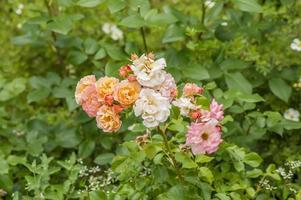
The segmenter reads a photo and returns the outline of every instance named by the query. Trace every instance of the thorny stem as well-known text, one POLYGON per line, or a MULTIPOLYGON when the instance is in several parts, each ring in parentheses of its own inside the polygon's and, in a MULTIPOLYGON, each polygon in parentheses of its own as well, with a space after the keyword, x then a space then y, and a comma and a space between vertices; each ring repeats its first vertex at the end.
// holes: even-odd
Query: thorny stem
MULTIPOLYGON (((142 37, 145 51, 146 54, 148 51, 147 42, 146 44, 145 30, 143 26, 141 27, 140 28, 140 33, 142 37)), ((138 16, 140 13, 140 7, 138 7, 138 16)))
POLYGON ((157 128, 159 133, 162 135, 165 147, 167 151, 167 155, 170 159, 172 163, 172 164, 175 168, 177 174, 180 180, 183 180, 183 178, 179 168, 178 167, 177 162, 175 158, 173 153, 172 152, 168 142, 168 139, 166 133, 166 129, 167 127, 165 126, 162 131, 159 126, 157 128))

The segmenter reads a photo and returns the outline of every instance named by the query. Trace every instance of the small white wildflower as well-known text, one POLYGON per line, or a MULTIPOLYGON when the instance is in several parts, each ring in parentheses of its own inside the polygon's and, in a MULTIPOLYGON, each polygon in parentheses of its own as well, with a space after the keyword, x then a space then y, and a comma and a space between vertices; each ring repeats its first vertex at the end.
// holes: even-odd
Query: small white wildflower
POLYGON ((214 7, 215 3, 213 0, 206 0, 205 2, 205 6, 208 8, 210 8, 214 7))
POLYGON ((17 26, 18 29, 21 29, 23 25, 21 24, 23 23, 18 23, 17 26))
POLYGON ((292 193, 297 194, 297 190, 295 190, 295 189, 290 187, 289 189, 292 193))
POLYGON ((23 8, 24 10, 24 4, 19 4, 15 12, 16 12, 17 15, 21 15, 22 13, 23 8))
POLYGON ((295 122, 299 121, 300 114, 299 111, 292 108, 289 108, 289 109, 285 111, 284 115, 283 115, 285 119, 293 121, 297 121, 295 122))
POLYGON ((271 185, 270 186, 269 180, 265 179, 264 179, 259 182, 259 186, 264 189, 270 191, 275 190, 278 188, 276 187, 275 187, 271 185))
POLYGON ((222 22, 221 25, 224 26, 228 26, 228 23, 226 22, 222 22))
POLYGON ((295 38, 291 44, 290 46, 292 50, 299 51, 301 51, 301 41, 297 38, 295 38))
POLYGON ((103 24, 102 28, 103 32, 110 36, 113 40, 122 40, 123 38, 123 34, 122 30, 121 30, 114 24, 108 23, 104 23, 106 24, 103 24))

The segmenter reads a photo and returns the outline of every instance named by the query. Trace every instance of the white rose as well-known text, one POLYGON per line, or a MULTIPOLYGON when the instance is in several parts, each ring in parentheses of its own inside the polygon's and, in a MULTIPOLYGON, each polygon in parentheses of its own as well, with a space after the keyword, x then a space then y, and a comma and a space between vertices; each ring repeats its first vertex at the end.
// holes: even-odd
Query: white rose
POLYGON ((297 39, 294 39, 290 46, 292 50, 299 51, 301 51, 301 41, 300 40, 296 38, 297 39))
POLYGON ((176 100, 172 102, 172 104, 180 108, 180 111, 181 115, 186 116, 186 117, 190 115, 189 114, 191 110, 195 110, 199 108, 199 107, 195 105, 192 103, 190 98, 186 97, 182 97, 178 99, 176 99, 176 100))
POLYGON ((298 122, 300 117, 300 115, 299 111, 292 108, 290 108, 287 110, 286 111, 283 116, 284 116, 285 119, 298 122))
POLYGON ((171 106, 168 99, 164 97, 159 93, 154 91, 153 89, 147 89, 149 88, 145 89, 142 89, 139 96, 138 100, 135 103, 134 108, 134 112, 136 116, 141 116, 144 121, 143 122, 144 125, 149 128, 155 127, 159 125, 159 123, 164 122, 167 120, 170 114, 170 110, 171 106))
POLYGON ((133 65, 131 65, 131 68, 136 76, 138 82, 143 86, 153 88, 162 84, 165 80, 165 74, 166 72, 162 70, 166 67, 166 62, 164 58, 159 59, 155 61, 143 54, 141 57, 133 61, 133 65))

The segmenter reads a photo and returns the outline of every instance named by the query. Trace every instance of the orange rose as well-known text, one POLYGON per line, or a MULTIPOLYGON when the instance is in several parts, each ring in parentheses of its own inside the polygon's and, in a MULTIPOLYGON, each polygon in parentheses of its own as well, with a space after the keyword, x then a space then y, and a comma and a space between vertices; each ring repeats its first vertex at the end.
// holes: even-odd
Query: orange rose
POLYGON ((127 80, 123 80, 123 81, 116 85, 114 89, 114 93, 113 95, 115 100, 119 102, 122 106, 127 107, 133 104, 138 99, 141 88, 140 84, 137 82, 130 82, 127 80))
POLYGON ((80 80, 77 84, 75 94, 75 99, 77 104, 81 105, 82 103, 82 95, 84 90, 89 86, 95 83, 96 81, 96 79, 94 75, 89 75, 87 76, 86 76, 81 79, 80 80))
POLYGON ((105 132, 115 132, 119 130, 121 126, 122 122, 121 123, 120 116, 116 113, 115 113, 112 107, 105 105, 103 105, 99 110, 96 117, 97 126, 105 132))
POLYGON ((113 90, 114 86, 118 84, 119 82, 120 81, 116 78, 112 77, 102 77, 96 82, 96 86, 98 95, 98 99, 100 102, 104 102, 105 98, 107 95, 111 95, 113 94, 113 90))

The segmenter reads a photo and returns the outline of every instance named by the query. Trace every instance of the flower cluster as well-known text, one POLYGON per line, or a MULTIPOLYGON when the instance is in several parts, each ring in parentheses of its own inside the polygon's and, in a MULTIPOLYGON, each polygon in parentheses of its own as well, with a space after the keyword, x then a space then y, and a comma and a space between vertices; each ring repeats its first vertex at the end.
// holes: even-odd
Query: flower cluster
POLYGON ((173 102, 174 105, 180 108, 180 113, 184 116, 191 118, 194 122, 189 126, 187 135, 186 140, 186 145, 189 146, 194 154, 203 154, 207 153, 210 154, 216 151, 219 145, 222 141, 221 136, 221 127, 219 123, 223 118, 224 115, 223 110, 223 106, 218 104, 213 98, 210 104, 209 109, 204 108, 197 104, 198 98, 202 98, 202 94, 204 91, 204 89, 194 84, 189 83, 184 86, 183 91, 183 96, 173 102))
POLYGON ((117 78, 111 77, 103 77, 96 81, 95 75, 89 75, 82 78, 78 83, 76 88, 75 97, 77 104, 81 105, 83 109, 88 115, 90 117, 96 117, 97 125, 100 128, 105 132, 115 132, 119 130, 122 124, 119 113, 124 109, 128 107, 134 103, 138 97, 140 90, 140 86, 136 82, 122 81, 120 82, 117 78))
POLYGON ((191 148, 194 154, 209 154, 215 152, 222 141, 221 136, 221 127, 219 122, 223 119, 223 106, 218 104, 214 99, 210 103, 205 96, 203 96, 204 89, 193 83, 187 83, 183 89, 183 95, 177 99, 178 90, 174 79, 172 75, 165 71, 166 63, 165 59, 161 58, 156 60, 154 55, 151 53, 145 54, 139 57, 135 54, 131 55, 130 64, 123 66, 119 69, 119 74, 123 81, 113 77, 103 77, 96 81, 95 75, 90 75, 86 76, 79 81, 76 88, 75 97, 76 101, 89 116, 96 118, 97 126, 105 132, 115 132, 120 129, 122 122, 120 118, 120 113, 125 109, 133 108, 135 116, 142 118, 144 126, 148 128, 156 127, 165 122, 169 117, 172 105, 179 107, 181 115, 188 118, 193 121, 188 130, 186 142, 186 146, 191 148), (207 107, 198 101, 202 99, 209 102, 207 107))

